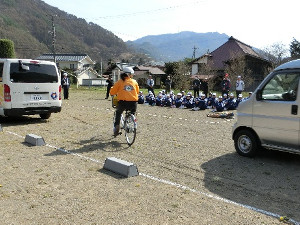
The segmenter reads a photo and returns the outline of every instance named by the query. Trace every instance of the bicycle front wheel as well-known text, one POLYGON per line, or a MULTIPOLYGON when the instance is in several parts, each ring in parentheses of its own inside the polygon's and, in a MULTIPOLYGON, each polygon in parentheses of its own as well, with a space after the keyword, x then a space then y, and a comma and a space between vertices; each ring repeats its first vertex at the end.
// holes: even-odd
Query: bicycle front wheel
POLYGON ((126 140, 129 146, 130 146, 134 143, 136 136, 136 132, 137 126, 136 119, 134 115, 131 114, 125 118, 125 134, 126 140))

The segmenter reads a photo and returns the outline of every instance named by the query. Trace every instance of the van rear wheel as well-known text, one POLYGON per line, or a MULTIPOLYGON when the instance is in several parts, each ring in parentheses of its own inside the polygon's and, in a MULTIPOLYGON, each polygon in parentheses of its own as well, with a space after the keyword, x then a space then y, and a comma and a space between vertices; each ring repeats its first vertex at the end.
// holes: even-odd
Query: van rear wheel
POLYGON ((255 135, 251 131, 247 130, 240 130, 242 131, 238 131, 236 135, 234 136, 234 140, 235 148, 238 154, 243 155, 241 156, 251 157, 255 156, 259 147, 259 143, 255 135))
POLYGON ((44 114, 40 114, 40 118, 43 119, 49 119, 51 115, 51 113, 42 113, 44 114))

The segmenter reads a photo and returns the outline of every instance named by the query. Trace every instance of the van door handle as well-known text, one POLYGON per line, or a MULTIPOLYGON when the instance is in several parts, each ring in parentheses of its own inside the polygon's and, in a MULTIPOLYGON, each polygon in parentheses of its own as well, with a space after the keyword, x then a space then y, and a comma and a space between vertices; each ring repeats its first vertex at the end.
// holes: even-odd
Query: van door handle
POLYGON ((298 105, 292 105, 291 114, 296 115, 298 114, 298 105))

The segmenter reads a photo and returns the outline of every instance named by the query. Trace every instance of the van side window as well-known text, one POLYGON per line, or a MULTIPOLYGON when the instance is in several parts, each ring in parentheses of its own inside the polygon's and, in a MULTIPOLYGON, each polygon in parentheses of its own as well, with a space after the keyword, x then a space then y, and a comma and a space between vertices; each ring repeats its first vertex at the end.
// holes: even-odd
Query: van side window
POLYGON ((2 82, 3 76, 3 71, 4 63, 0 63, 0 82, 2 82))
POLYGON ((295 101, 297 97, 297 94, 299 82, 300 73, 292 72, 286 72, 284 73, 279 73, 274 76, 273 77, 265 86, 262 90, 262 97, 264 100, 285 101, 295 101))

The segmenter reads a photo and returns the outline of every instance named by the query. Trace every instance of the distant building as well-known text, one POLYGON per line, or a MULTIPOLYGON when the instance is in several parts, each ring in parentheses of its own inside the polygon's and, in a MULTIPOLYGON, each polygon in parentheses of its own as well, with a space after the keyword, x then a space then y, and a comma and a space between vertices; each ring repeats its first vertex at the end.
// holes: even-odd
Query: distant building
POLYGON ((135 74, 135 78, 141 87, 146 87, 146 80, 148 79, 149 75, 152 75, 153 80, 156 87, 160 88, 162 84, 162 78, 165 78, 166 74, 166 73, 159 68, 154 66, 136 66, 135 68, 134 66, 135 74))
POLYGON ((114 82, 120 79, 120 74, 121 74, 124 67, 132 67, 135 72, 134 80, 135 78, 139 84, 140 87, 146 87, 146 81, 149 75, 151 75, 154 80, 156 88, 157 87, 161 87, 161 85, 162 77, 166 76, 165 72, 160 69, 160 68, 153 66, 139 66, 135 64, 125 63, 117 63, 113 64, 106 70, 104 74, 107 75, 112 75, 114 82))
MULTIPOLYGON (((58 66, 60 70, 65 70, 67 69, 72 71, 77 79, 78 86, 79 85, 105 85, 105 79, 98 77, 100 76, 94 68, 93 68, 95 63, 87 54, 65 53, 63 54, 55 54, 55 59, 58 66)), ((40 56, 35 59, 42 60, 54 61, 54 56, 52 53, 48 53, 40 56)))
POLYGON ((231 64, 233 60, 237 59, 241 60, 245 60, 245 70, 249 68, 252 72, 252 76, 254 81, 253 86, 257 86, 263 79, 266 72, 271 66, 270 62, 264 59, 250 46, 232 37, 230 37, 227 42, 222 45, 213 51, 209 53, 203 55, 192 62, 192 76, 198 75, 200 79, 203 77, 207 77, 218 76, 222 77, 225 73, 225 69, 231 64), (213 75, 205 75, 200 71, 204 67, 209 68, 213 75))

